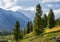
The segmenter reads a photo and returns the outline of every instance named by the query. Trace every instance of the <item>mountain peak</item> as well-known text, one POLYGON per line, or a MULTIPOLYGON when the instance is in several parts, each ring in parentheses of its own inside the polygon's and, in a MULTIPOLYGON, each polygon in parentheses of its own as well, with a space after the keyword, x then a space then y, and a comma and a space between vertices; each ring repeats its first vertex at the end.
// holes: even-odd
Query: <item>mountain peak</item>
POLYGON ((9 11, 8 9, 8 11, 0 8, 0 30, 4 30, 2 29, 6 30, 10 30, 9 31, 13 30, 15 23, 17 20, 20 22, 21 28, 24 28, 25 27, 27 23, 30 19, 27 17, 21 12, 15 11, 17 12, 9 11), (7 14, 8 14, 8 15, 7 16, 7 14))

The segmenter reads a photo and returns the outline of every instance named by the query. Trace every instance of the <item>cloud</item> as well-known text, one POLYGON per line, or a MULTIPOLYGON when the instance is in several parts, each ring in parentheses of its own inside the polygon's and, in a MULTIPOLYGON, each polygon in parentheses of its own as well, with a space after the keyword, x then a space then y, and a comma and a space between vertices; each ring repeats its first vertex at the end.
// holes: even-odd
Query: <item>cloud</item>
POLYGON ((29 11, 27 10, 34 11, 35 11, 35 7, 33 6, 31 7, 29 7, 23 10, 29 11))
POLYGON ((54 6, 51 4, 47 4, 48 7, 52 8, 54 6))
POLYGON ((2 8, 2 5, 0 1, 0 8, 2 8))
POLYGON ((37 3, 36 1, 38 0, 34 1, 36 0, 31 1, 33 0, 23 0, 25 1, 19 0, 0 0, 0 8, 2 8, 8 10, 14 10, 12 11, 16 10, 15 11, 19 9, 28 11, 28 10, 31 11, 35 11, 35 7, 33 5, 37 3), (34 3, 33 4, 33 2, 34 2, 34 3), (28 4, 27 5, 27 3, 28 3, 28 4), (19 4, 19 5, 18 6, 18 4, 19 4), (23 8, 24 9, 22 9, 22 8, 23 8))
POLYGON ((27 7, 33 6, 41 2, 38 0, 18 0, 16 3, 16 5, 20 6, 27 7))
MULTIPOLYGON (((60 9, 56 9, 58 10, 54 10, 54 12, 59 14, 60 13, 60 9)), ((57 14, 56 13, 56 15, 57 15, 57 14)))
POLYGON ((55 13, 56 18, 60 17, 60 9, 56 9, 58 10, 54 10, 54 15, 55 13))
POLYGON ((24 9, 20 6, 15 6, 11 8, 8 10, 16 11, 20 9, 20 10, 24 9))
POLYGON ((55 8, 56 6, 56 8, 60 7, 60 5, 58 4, 45 4, 50 8, 55 8))
MULTIPOLYGON (((16 5, 16 2, 20 1, 19 2, 23 0, 18 1, 20 0, 0 0, 0 8, 7 9, 5 10, 10 10, 17 11, 19 9, 27 11, 29 10, 30 11, 35 11, 35 7, 33 6, 26 7, 18 5, 16 5)), ((30 1, 27 0, 22 1, 25 2, 25 1, 28 2, 30 1)), ((32 2, 32 1, 31 0, 31 2, 32 2)))
POLYGON ((10 10, 15 11, 20 10, 31 11, 35 11, 35 7, 27 7, 27 8, 20 6, 15 6, 9 9, 10 10))
POLYGON ((60 0, 42 0, 42 3, 46 3, 47 1, 47 3, 52 2, 60 2, 60 0))
POLYGON ((17 1, 18 0, 12 0, 14 1, 10 0, 0 0, 0 8, 5 8, 6 9, 11 7, 14 6, 17 1))

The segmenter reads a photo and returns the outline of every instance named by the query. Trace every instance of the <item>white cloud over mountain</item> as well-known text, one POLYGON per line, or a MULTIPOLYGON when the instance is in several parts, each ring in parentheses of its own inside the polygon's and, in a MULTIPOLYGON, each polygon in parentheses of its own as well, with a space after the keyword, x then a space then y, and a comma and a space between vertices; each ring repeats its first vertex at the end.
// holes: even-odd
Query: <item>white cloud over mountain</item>
POLYGON ((18 0, 0 0, 0 4, 1 8, 2 8, 6 9, 7 7, 7 9, 14 6, 17 1, 18 0))
MULTIPOLYGON (((35 7, 34 6, 28 7, 25 8, 21 6, 17 6, 16 3, 18 0, 0 0, 0 8, 1 8, 9 10, 17 11, 19 9, 29 11, 27 10, 31 11, 35 11, 35 7)), ((29 0, 25 0, 23 1, 27 1, 29 0)))
POLYGON ((20 6, 15 6, 11 8, 8 10, 16 11, 20 9, 22 10, 23 8, 20 6))
POLYGON ((35 8, 36 4, 40 3, 42 5, 43 11, 43 12, 47 12, 48 14, 47 10, 48 12, 51 7, 53 9, 56 16, 58 17, 60 14, 59 15, 60 9, 60 4, 59 6, 60 3, 57 2, 60 2, 60 0, 0 0, 0 8, 2 8, 8 10, 16 11, 20 9, 21 10, 30 11, 35 12, 35 8), (53 4, 52 5, 52 3, 53 3, 53 4), (44 5, 43 6, 43 4, 44 4, 44 5))
POLYGON ((32 7, 29 7, 23 10, 30 11, 28 10, 32 11, 35 11, 35 7, 34 6, 30 6, 32 7))

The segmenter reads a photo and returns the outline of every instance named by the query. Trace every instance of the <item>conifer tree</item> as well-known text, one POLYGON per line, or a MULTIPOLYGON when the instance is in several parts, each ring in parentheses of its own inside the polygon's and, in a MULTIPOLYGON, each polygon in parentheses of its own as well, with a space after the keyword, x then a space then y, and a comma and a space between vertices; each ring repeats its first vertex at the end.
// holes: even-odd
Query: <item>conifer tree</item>
POLYGON ((13 31, 14 37, 14 39, 17 41, 15 42, 19 42, 18 41, 20 38, 20 25, 18 21, 16 21, 15 27, 13 31))
POLYGON ((36 14, 34 19, 34 23, 33 32, 35 35, 39 35, 43 33, 43 31, 42 20, 41 15, 42 17, 42 9, 39 3, 36 7, 36 14))
POLYGON ((30 20, 27 24, 27 33, 28 33, 32 32, 33 26, 32 22, 30 20))
POLYGON ((47 22, 48 18, 47 20, 47 16, 48 15, 44 14, 43 19, 43 26, 44 28, 47 27, 47 22))
POLYGON ((24 35, 26 35, 26 28, 24 28, 24 35))
POLYGON ((27 33, 31 33, 30 32, 29 21, 27 24, 27 33))
POLYGON ((53 28, 55 25, 55 17, 52 9, 50 9, 48 16, 48 26, 49 28, 53 28))
POLYGON ((30 32, 34 31, 33 30, 33 25, 32 21, 28 22, 30 23, 30 32))

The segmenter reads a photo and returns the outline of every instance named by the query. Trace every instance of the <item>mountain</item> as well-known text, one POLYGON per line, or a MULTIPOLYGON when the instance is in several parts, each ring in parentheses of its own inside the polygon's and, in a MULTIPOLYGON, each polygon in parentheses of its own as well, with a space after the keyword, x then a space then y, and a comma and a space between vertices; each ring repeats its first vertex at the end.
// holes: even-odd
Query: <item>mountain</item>
POLYGON ((25 17, 26 16, 32 20, 33 22, 35 15, 35 11, 25 10, 17 10, 22 12, 25 13, 25 17))
POLYGON ((15 25, 15 22, 18 20, 20 22, 21 28, 24 28, 26 25, 28 21, 29 21, 31 20, 22 13, 23 12, 18 11, 12 12, 14 11, 8 10, 8 11, 0 8, 0 31, 5 30, 12 31, 15 25))

